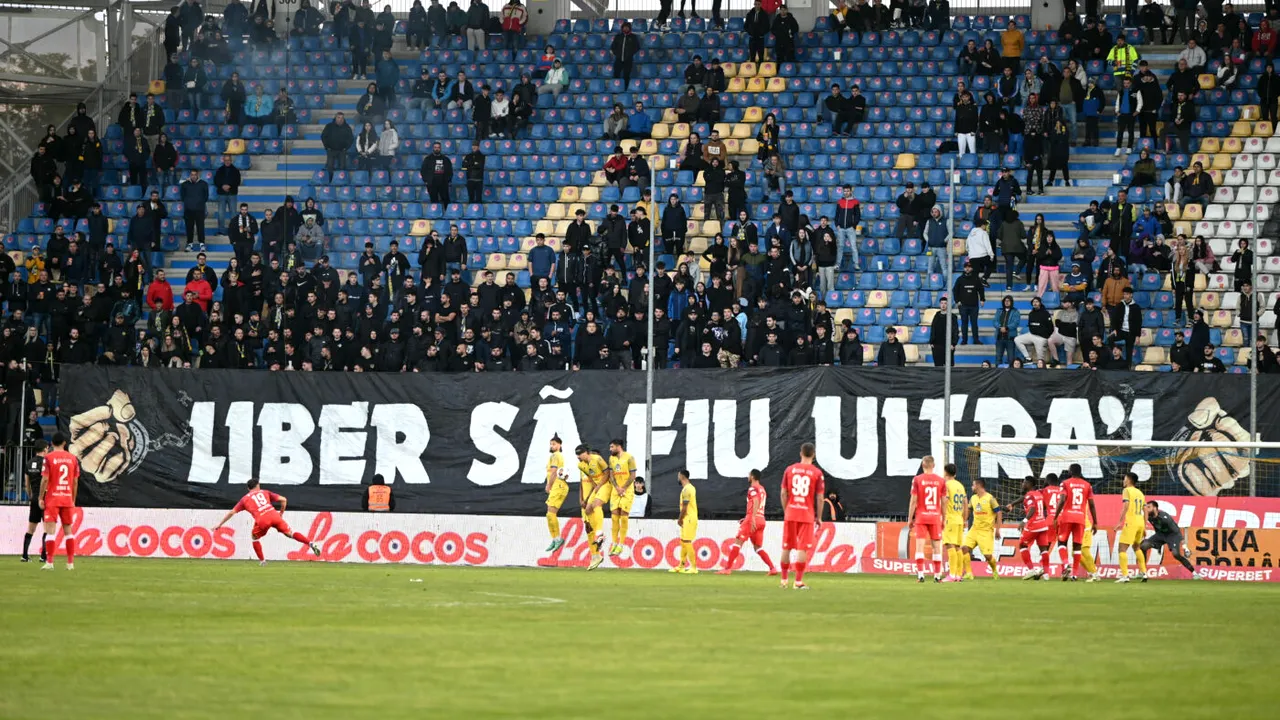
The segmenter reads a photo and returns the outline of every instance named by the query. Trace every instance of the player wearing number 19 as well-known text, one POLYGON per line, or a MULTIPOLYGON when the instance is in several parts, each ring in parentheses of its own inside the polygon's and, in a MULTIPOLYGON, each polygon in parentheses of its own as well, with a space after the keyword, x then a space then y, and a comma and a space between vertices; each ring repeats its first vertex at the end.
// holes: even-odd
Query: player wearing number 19
POLYGON ((272 529, 309 547, 315 556, 319 557, 321 553, 320 548, 301 533, 293 531, 281 515, 287 506, 287 498, 272 491, 261 489, 257 479, 252 478, 245 483, 249 491, 218 524, 215 529, 220 528, 237 513, 243 510, 249 512, 254 519, 254 525, 251 535, 253 549, 262 566, 266 563, 260 540, 272 529), (277 501, 281 505, 278 511, 275 506, 277 501))
POLYGON ((945 582, 960 582, 963 574, 963 563, 961 557, 961 547, 963 539, 965 519, 968 513, 968 506, 965 488, 956 478, 957 467, 953 464, 946 464, 943 469, 946 489, 945 518, 942 539, 947 556, 949 569, 945 582))
POLYGON ((562 439, 556 434, 550 439, 550 455, 547 463, 545 489, 547 494, 546 505, 546 517, 551 543, 546 552, 553 552, 563 544, 564 540, 560 537, 559 510, 567 496, 569 490, 562 451, 562 439))
POLYGON ((825 493, 825 481, 823 472, 814 464, 816 453, 814 444, 806 443, 800 448, 800 462, 791 465, 784 472, 781 490, 781 496, 785 510, 781 562, 781 588, 787 588, 789 573, 792 567, 792 552, 796 553, 794 589, 808 590, 803 578, 814 541, 815 530, 820 526, 820 501, 825 493))
POLYGON ((54 538, 59 520, 63 528, 68 571, 74 569, 75 540, 72 525, 80 472, 80 461, 66 449, 67 437, 61 433, 56 433, 52 439, 53 450, 45 454, 41 483, 39 504, 42 510, 45 535, 45 562, 41 569, 52 569, 56 542, 54 538))

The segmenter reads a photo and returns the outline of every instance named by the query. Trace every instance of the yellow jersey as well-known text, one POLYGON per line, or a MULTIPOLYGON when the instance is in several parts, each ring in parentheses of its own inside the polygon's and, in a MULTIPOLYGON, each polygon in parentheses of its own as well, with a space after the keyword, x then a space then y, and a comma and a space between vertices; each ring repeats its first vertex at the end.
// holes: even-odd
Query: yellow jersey
POLYGON ((605 475, 608 470, 608 465, 598 454, 590 453, 587 462, 579 461, 579 467, 582 484, 589 484, 593 488, 605 482, 605 475))
POLYGON ((954 479, 947 479, 946 484, 945 525, 963 524, 963 510, 966 494, 964 486, 958 481, 954 479))
POLYGON ((698 516, 696 490, 690 482, 684 486, 681 491, 680 498, 681 505, 686 508, 684 518, 686 523, 692 520, 696 523, 698 516))
POLYGON ((560 475, 565 468, 563 456, 560 451, 552 451, 547 464, 547 476, 558 482, 563 481, 560 475))
POLYGON ((971 497, 970 504, 973 515, 972 530, 981 533, 990 533, 994 531, 995 514, 999 508, 998 501, 987 492, 980 495, 975 494, 971 497))
POLYGON ((636 465, 634 457, 628 453, 623 451, 615 456, 610 455, 609 462, 609 467, 612 473, 614 482, 617 486, 621 487, 631 479, 636 473, 636 465))
POLYGON ((1124 519, 1124 527, 1131 528, 1140 527, 1145 528, 1146 519, 1145 514, 1145 494, 1136 487, 1125 487, 1122 494, 1124 519))

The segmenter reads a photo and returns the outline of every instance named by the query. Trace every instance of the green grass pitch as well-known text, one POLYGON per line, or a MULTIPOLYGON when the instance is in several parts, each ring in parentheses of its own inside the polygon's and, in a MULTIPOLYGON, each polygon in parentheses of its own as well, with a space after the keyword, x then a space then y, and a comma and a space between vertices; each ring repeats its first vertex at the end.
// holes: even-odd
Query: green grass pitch
POLYGON ((3 638, 0 665, 0 718, 260 718, 350 719, 361 718, 897 718, 1215 718, 1275 718, 1280 692, 1274 679, 1280 655, 1280 586, 1167 581, 1127 585, 998 580, 939 586, 899 577, 810 575, 811 592, 780 591, 774 578, 752 573, 687 576, 648 571, 525 570, 292 563, 82 559, 75 572, 47 571, 6 558, 0 573, 3 638))

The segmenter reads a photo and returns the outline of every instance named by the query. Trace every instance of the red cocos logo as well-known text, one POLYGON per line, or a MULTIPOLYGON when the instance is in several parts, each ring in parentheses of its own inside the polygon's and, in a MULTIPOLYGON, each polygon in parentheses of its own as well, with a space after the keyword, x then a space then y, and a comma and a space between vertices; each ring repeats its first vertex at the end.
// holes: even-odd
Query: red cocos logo
MULTIPOLYGON (((85 512, 77 507, 73 512, 72 531, 76 540, 76 553, 80 555, 96 555, 105 548, 108 554, 119 557, 148 557, 157 554, 173 558, 203 558, 209 556, 221 559, 231 558, 235 554, 234 529, 226 527, 213 530, 200 526, 186 526, 172 525, 159 528, 148 524, 132 525, 118 524, 104 531, 97 528, 82 528, 85 512)), ((64 553, 63 533, 60 527, 56 539, 56 553, 64 553)))
MULTIPOLYGON (((326 512, 315 515, 307 536, 322 547, 321 560, 333 562, 345 561, 354 552, 363 562, 413 562, 425 564, 451 564, 484 565, 489 557, 488 544, 489 538, 486 533, 474 532, 465 534, 451 531, 437 533, 425 531, 411 535, 399 530, 380 531, 368 530, 360 533, 354 540, 346 533, 331 533, 334 524, 332 514, 326 512)), ((306 547, 292 550, 288 555, 289 560, 316 560, 306 547)))

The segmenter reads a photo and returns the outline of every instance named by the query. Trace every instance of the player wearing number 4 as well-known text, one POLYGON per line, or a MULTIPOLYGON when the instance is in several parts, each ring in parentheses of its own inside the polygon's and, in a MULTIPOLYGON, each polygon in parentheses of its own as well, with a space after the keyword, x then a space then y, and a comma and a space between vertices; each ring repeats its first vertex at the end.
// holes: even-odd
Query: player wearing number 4
POLYGON ((1146 560, 1146 555, 1141 546, 1146 534, 1145 494, 1135 486, 1138 479, 1136 473, 1130 472, 1125 474, 1123 482, 1124 486, 1122 497, 1122 519, 1115 529, 1118 540, 1118 545, 1120 576, 1116 583, 1130 583, 1128 571, 1128 552, 1131 547, 1137 559, 1140 579, 1144 582, 1148 580, 1146 560))
POLYGON ((696 538, 698 519, 696 489, 691 483, 691 479, 688 470, 681 469, 677 474, 682 488, 680 495, 680 512, 678 520, 680 531, 681 551, 679 564, 668 572, 688 574, 698 574, 698 569, 693 544, 696 538))
POLYGON ((565 542, 560 536, 560 528, 558 513, 569 491, 562 452, 562 439, 556 434, 550 439, 550 456, 547 464, 545 488, 547 494, 546 505, 546 518, 551 540, 546 552, 553 552, 565 542))
POLYGON ((784 473, 781 494, 785 510, 781 562, 781 588, 787 588, 789 572, 793 566, 792 559, 793 550, 798 558, 794 564, 796 571, 794 589, 807 591, 808 587, 803 581, 816 530, 820 525, 820 501, 825 493, 824 473, 814 464, 816 453, 814 444, 806 443, 800 448, 800 462, 790 465, 784 473))
POLYGON ((214 529, 220 528, 237 513, 243 510, 249 512, 254 519, 254 525, 251 535, 253 549, 261 565, 265 566, 266 562, 260 540, 272 529, 309 547, 315 556, 319 557, 321 553, 320 548, 301 533, 293 531, 281 515, 287 506, 287 498, 271 491, 259 488, 259 480, 251 478, 246 484, 249 491, 219 523, 214 529), (281 505, 278 511, 274 506, 277 502, 281 505))
POLYGON ((957 469, 954 464, 946 464, 943 469, 946 489, 945 518, 942 540, 948 561, 948 575, 944 582, 960 582, 964 571, 961 556, 961 547, 963 539, 965 519, 969 511, 965 489, 955 476, 957 469))

